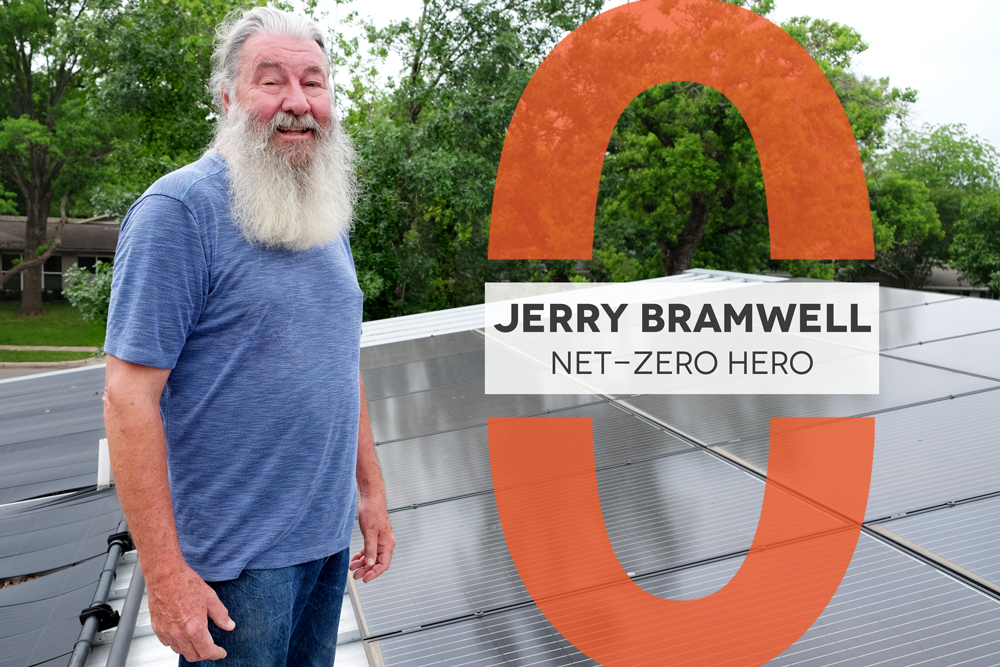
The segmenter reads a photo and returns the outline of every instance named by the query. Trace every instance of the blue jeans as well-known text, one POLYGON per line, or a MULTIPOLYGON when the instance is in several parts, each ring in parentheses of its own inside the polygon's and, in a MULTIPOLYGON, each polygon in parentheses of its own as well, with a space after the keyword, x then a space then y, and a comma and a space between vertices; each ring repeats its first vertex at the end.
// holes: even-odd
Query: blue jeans
POLYGON ((194 665, 201 667, 332 667, 336 649, 341 608, 346 584, 350 550, 346 549, 329 557, 285 568, 245 570, 234 580, 209 583, 227 608, 236 626, 232 632, 221 630, 209 618, 209 629, 214 642, 229 653, 224 660, 190 663, 180 656, 179 667, 194 665))

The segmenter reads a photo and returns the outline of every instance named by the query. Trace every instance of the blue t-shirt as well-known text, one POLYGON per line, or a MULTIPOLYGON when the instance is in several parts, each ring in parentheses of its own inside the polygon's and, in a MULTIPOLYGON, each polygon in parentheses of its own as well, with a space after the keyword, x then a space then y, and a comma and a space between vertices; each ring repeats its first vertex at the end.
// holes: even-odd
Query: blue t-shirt
POLYGON ((248 244, 231 217, 224 158, 212 152, 201 159, 160 179, 135 203, 123 221, 116 256, 105 351, 122 360, 171 371, 160 404, 166 434, 169 481, 180 546, 187 563, 207 581, 234 579, 245 568, 280 568, 323 557, 348 547, 355 516, 355 475, 359 412, 359 348, 362 302, 346 233, 326 247, 294 252, 248 244))

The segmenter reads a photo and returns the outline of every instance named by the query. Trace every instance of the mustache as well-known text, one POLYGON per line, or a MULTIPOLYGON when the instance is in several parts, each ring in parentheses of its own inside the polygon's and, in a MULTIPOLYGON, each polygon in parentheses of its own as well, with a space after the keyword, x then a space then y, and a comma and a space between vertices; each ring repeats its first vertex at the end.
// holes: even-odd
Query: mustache
POLYGON ((308 112, 302 115, 297 115, 282 111, 275 114, 267 125, 266 128, 268 135, 272 136, 277 133, 279 129, 286 131, 297 131, 312 130, 318 133, 323 129, 320 123, 308 112))

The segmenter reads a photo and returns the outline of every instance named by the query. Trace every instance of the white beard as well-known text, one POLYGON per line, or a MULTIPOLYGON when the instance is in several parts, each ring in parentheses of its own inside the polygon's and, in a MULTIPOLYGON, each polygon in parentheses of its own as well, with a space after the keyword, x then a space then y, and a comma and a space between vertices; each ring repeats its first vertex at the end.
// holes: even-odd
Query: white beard
POLYGON ((350 139, 335 118, 324 128, 310 114, 298 117, 280 111, 266 126, 234 103, 230 107, 228 117, 219 120, 213 147, 224 155, 228 166, 229 190, 233 219, 249 243, 296 251, 327 245, 351 227, 356 192, 353 164, 354 153, 350 139), (279 127, 313 128, 314 140, 311 148, 280 150, 273 140, 279 127))

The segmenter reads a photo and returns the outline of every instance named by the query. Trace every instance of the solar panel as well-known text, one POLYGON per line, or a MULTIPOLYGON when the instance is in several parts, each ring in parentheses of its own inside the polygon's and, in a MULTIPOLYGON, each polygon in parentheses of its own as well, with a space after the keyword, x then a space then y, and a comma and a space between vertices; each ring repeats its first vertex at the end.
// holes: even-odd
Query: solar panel
MULTIPOLYGON (((489 495, 466 498, 392 514, 391 519, 397 544, 389 570, 370 584, 357 584, 362 614, 367 624, 362 630, 369 636, 397 630, 405 630, 435 621, 474 614, 477 609, 507 605, 528 600, 528 595, 516 572, 505 543, 493 497, 489 495)), ((356 528, 351 551, 361 548, 360 536, 356 528)))
POLYGON ((366 399, 370 401, 422 391, 484 380, 485 356, 483 349, 458 354, 378 368, 369 369, 363 372, 366 399))
POLYGON ((885 287, 879 287, 880 312, 902 308, 909 308, 927 305, 933 303, 961 298, 953 295, 930 292, 924 292, 885 287))
MULTIPOLYGON (((486 426, 478 426, 434 435, 392 442, 377 447, 386 485, 389 508, 396 508, 440 500, 472 493, 487 491, 492 488, 486 426)), ((594 431, 595 460, 598 468, 692 449, 688 444, 609 403, 597 403, 583 407, 561 410, 546 415, 553 417, 591 417, 594 431)))
POLYGON ((379 445, 377 451, 386 488, 388 508, 392 509, 490 490, 492 486, 486 426, 477 426, 454 431, 379 445))
POLYGON ((934 553, 991 582, 996 586, 1000 585, 1000 497, 992 497, 961 504, 887 522, 881 525, 911 542, 934 553))
POLYGON ((99 439, 105 438, 105 430, 101 428, 30 441, 21 442, 0 447, 0 505, 92 485, 96 482, 99 439))
MULTIPOLYGON (((763 483, 702 451, 691 451, 600 471, 597 476, 604 517, 613 548, 626 571, 644 574, 748 549, 754 536, 764 489, 763 483)), ((393 513, 391 517, 397 542, 391 569, 371 584, 357 586, 363 613, 369 625, 368 636, 407 629, 527 600, 527 595, 507 551, 494 499, 491 494, 464 498, 393 513)), ((803 528, 804 533, 824 531, 839 524, 817 510, 811 524, 803 528)), ((351 549, 361 548, 360 536, 356 530, 351 549)), ((553 503, 570 501, 553 497, 553 503)))
POLYGON ((595 396, 581 395, 485 395, 482 381, 371 401, 368 405, 374 438, 379 443, 449 431, 487 423, 487 417, 539 415, 551 410, 599 401, 595 396))
POLYGON ((0 507, 0 578, 8 578, 38 573, 79 562, 107 552, 107 535, 115 533, 122 514, 114 488, 108 488, 22 504, 0 507))
POLYGON ((880 314, 880 350, 890 350, 909 345, 1000 329, 1000 301, 976 298, 963 298, 934 303, 924 308, 910 308, 890 311, 880 314))
MULTIPOLYGON (((768 666, 803 665, 825 667, 834 665, 904 667, 922 664, 991 667, 1000 662, 1000 638, 995 630, 1000 622, 1000 604, 921 563, 864 535, 837 594, 815 624, 783 654, 768 662, 768 666)), ((369 650, 387 667, 403 667, 431 665, 596 665, 556 633, 535 606, 465 619, 457 623, 389 637, 369 643, 369 650)), ((671 599, 689 599, 707 595, 724 586, 742 564, 742 558, 732 558, 638 580, 639 585, 652 594, 671 599)))
POLYGON ((736 438, 742 438, 768 433, 771 417, 826 416, 854 416, 998 386, 996 382, 919 365, 882 356, 880 360, 880 393, 876 395, 820 395, 660 396, 648 395, 624 400, 707 444, 720 444, 736 438))
POLYGON ((1000 380, 1000 332, 988 332, 902 348, 891 351, 891 355, 975 374, 988 376, 1000 380))
MULTIPOLYGON (((1000 450, 997 446, 996 415, 1000 410, 1000 390, 982 393, 881 414, 875 416, 875 449, 871 489, 865 519, 873 520, 961 499, 970 498, 1000 490, 1000 450)), ((767 441, 765 437, 723 445, 723 449, 761 469, 766 469, 767 441)))
POLYGON ((599 666, 576 649, 555 630, 535 606, 525 609, 517 609, 427 630, 370 643, 367 649, 376 656, 374 664, 389 667, 465 667, 472 665, 479 667, 544 665, 554 667, 599 666))
MULTIPOLYGON (((623 467, 614 468, 598 473, 598 482, 605 524, 617 557, 626 571, 642 575, 748 549, 752 543, 760 513, 764 490, 761 481, 701 451, 696 451, 623 467)), ((804 535, 839 528, 843 524, 818 510, 810 510, 811 523, 799 527, 804 535)))
POLYGON ((875 665, 890 667, 912 667, 916 665, 963 665, 981 667, 1000 664, 1000 604, 929 567, 863 534, 845 578, 831 602, 817 621, 791 648, 768 664, 774 667, 790 666, 875 665))
POLYGON ((81 631, 79 612, 91 604, 107 553, 101 553, 72 567, 0 590, 0 667, 21 667, 44 664, 48 661, 58 661, 62 666, 66 664, 81 631))
POLYGON ((360 367, 361 371, 415 361, 425 360, 484 349, 484 337, 472 331, 421 338, 365 348, 361 348, 360 367))
MULTIPOLYGON (((28 440, 38 440, 70 433, 103 428, 103 405, 100 396, 93 392, 88 396, 65 397, 48 394, 41 400, 34 400, 31 405, 7 406, 8 411, 0 423, 0 447, 28 440)), ((34 398, 40 398, 38 394, 34 398)))

